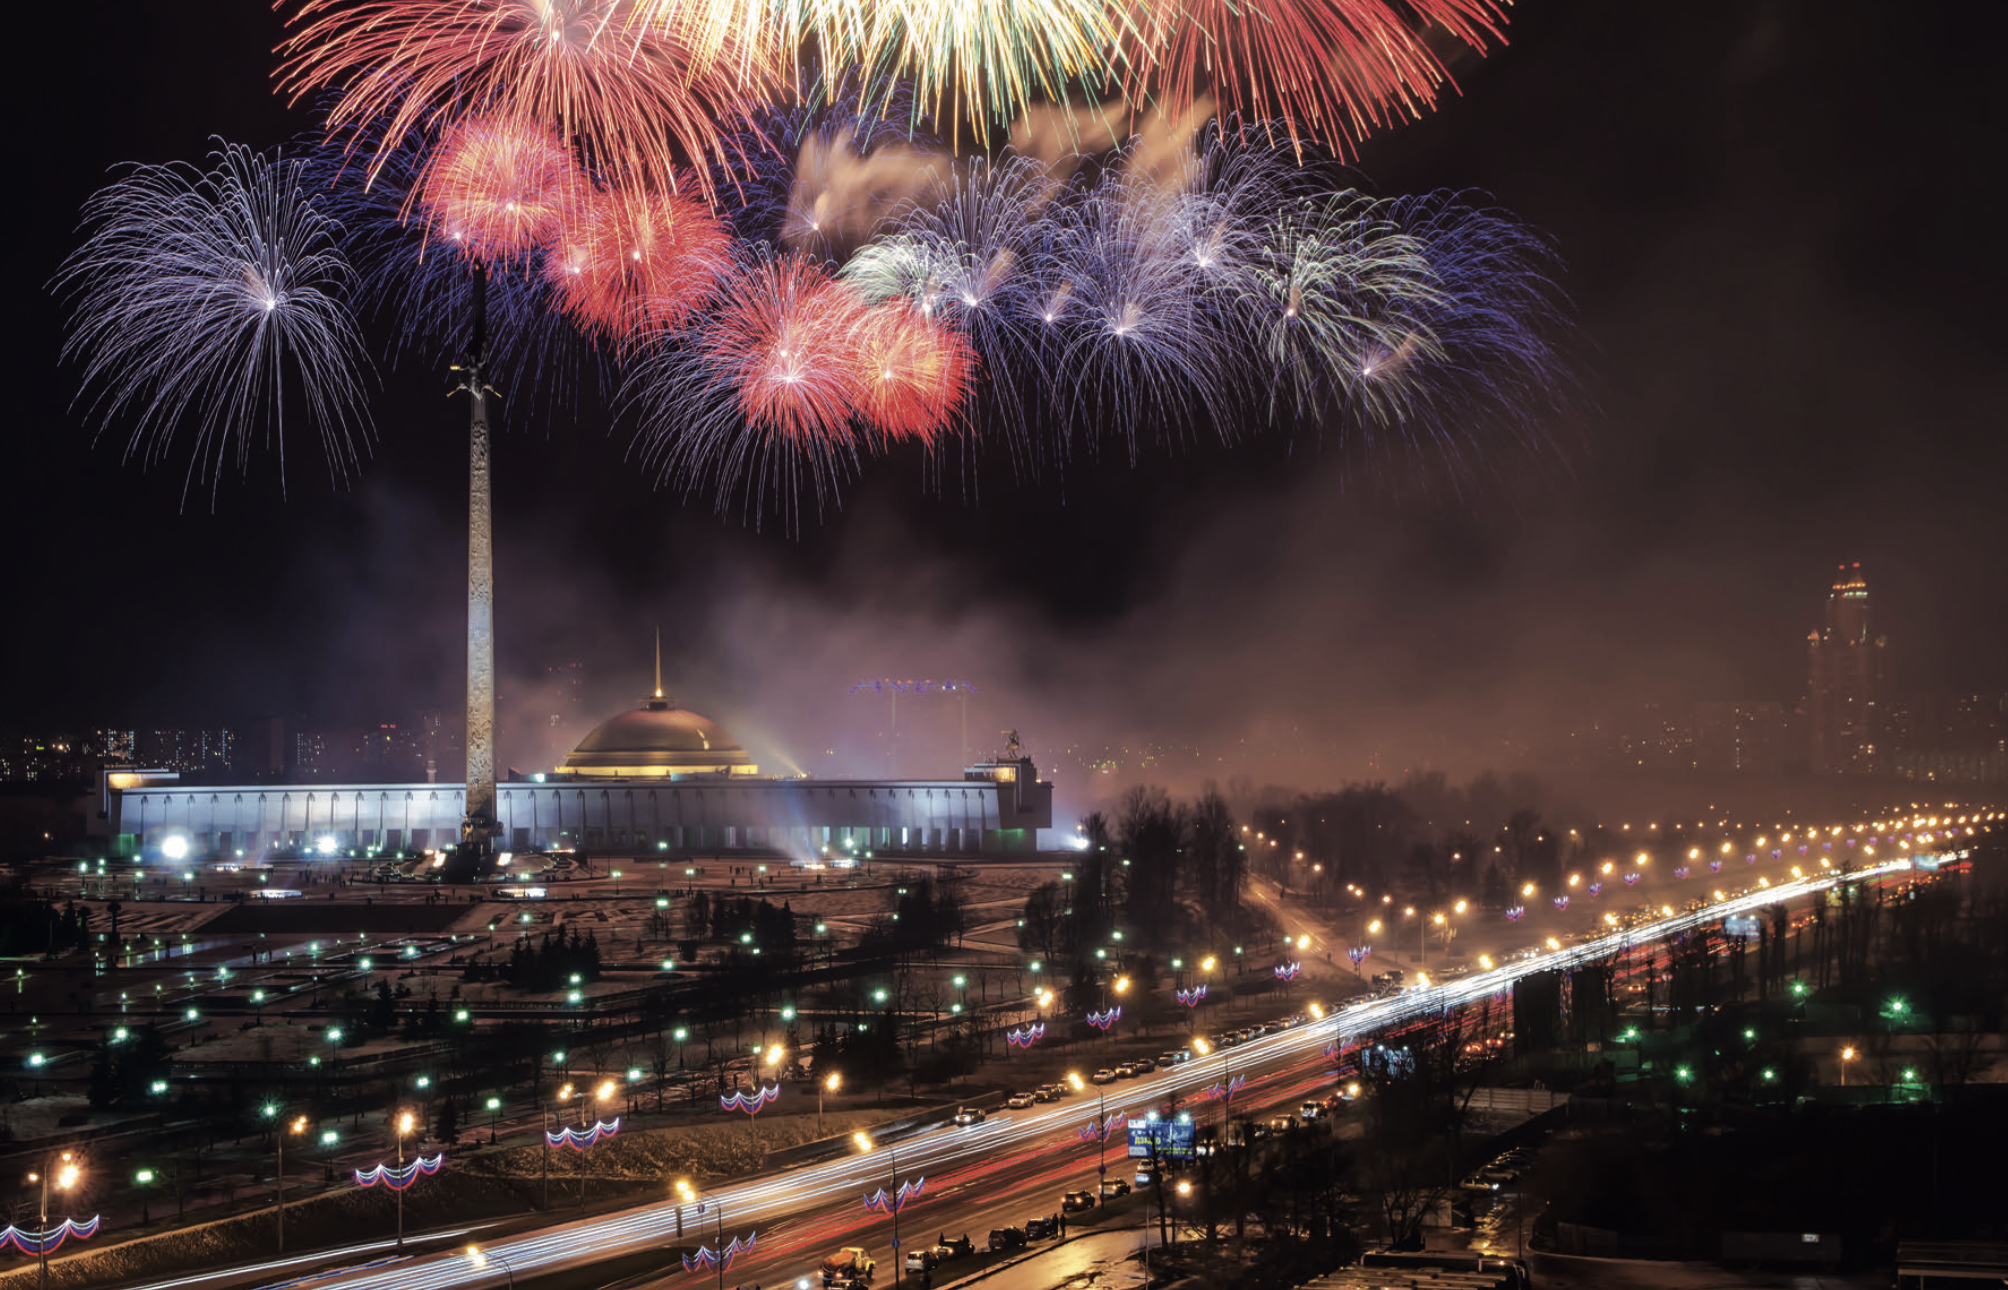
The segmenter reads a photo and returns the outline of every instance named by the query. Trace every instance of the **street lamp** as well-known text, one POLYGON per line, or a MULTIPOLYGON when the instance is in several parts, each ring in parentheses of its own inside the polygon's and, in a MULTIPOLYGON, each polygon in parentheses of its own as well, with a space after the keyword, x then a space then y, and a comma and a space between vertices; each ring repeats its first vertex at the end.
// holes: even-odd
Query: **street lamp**
MULTIPOLYGON (((284 1254, 285 1183, 283 1157, 284 1142, 288 1134, 304 1135, 308 1127, 307 1117, 302 1115, 285 1124, 274 1127, 275 1159, 276 1168, 275 1177, 278 1252, 284 1254)), ((263 1109, 267 1119, 276 1118, 280 1113, 277 1104, 267 1104, 263 1109)))
POLYGON ((39 1253, 38 1288, 46 1290, 48 1242, 45 1237, 49 1230, 49 1190, 52 1183, 59 1190, 69 1190, 79 1181, 81 1166, 73 1152, 67 1150, 53 1157, 41 1173, 29 1175, 29 1182, 40 1182, 40 1198, 41 1230, 44 1236, 39 1253))
MULTIPOLYGON (((899 1193, 900 1186, 896 1147, 887 1146, 891 1175, 892 1248, 894 1255, 894 1285, 898 1284, 901 1276, 902 1262, 900 1254, 899 1213, 903 1207, 899 1193)), ((863 1153, 871 1152, 875 1145, 870 1137, 861 1131, 853 1132, 853 1141, 863 1153)))
MULTIPOLYGON (((414 1114, 409 1110, 403 1110, 398 1113, 395 1123, 395 1133, 398 1167, 402 1172, 403 1164, 403 1142, 405 1137, 414 1131, 416 1124, 414 1114)), ((397 1248, 402 1248, 404 1238, 403 1221, 403 1187, 395 1188, 397 1212, 397 1248)))
POLYGON ((1840 1053, 1841 1067, 1841 1085, 1844 1089, 1847 1084, 1847 1063, 1855 1058, 1856 1050, 1851 1046, 1843 1048, 1840 1053))
MULTIPOLYGON (((1105 1086, 1097 1085, 1098 1107, 1097 1129, 1096 1134, 1098 1142, 1098 1184, 1106 1182, 1106 1133, 1107 1127, 1105 1086)), ((1086 1085, 1078 1072, 1068 1072, 1067 1079, 1076 1092, 1085 1090, 1086 1085)), ((1101 1193, 1098 1185, 1098 1199, 1101 1193)))
POLYGON ((818 1136, 822 1135, 824 1127, 824 1097, 826 1093, 834 1093, 840 1090, 842 1077, 840 1072, 833 1072, 818 1084, 818 1136))
MULTIPOLYGON (((709 1202, 714 1211, 717 1248, 714 1263, 719 1290, 723 1290, 723 1277, 725 1260, 722 1221, 723 1206, 721 1201, 715 1198, 709 1202)), ((679 1196, 677 1215, 678 1233, 681 1238, 683 1231, 682 1204, 691 1204, 698 1207, 698 1212, 703 1212, 697 1193, 688 1180, 680 1179, 675 1183, 679 1196)))

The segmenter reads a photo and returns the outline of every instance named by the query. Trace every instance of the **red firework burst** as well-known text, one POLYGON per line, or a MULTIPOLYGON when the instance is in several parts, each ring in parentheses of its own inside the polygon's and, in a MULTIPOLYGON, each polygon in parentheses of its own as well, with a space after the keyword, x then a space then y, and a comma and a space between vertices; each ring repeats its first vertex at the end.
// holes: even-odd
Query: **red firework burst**
POLYGON ((929 444, 956 418, 975 379, 976 359, 971 345, 959 331, 939 320, 926 317, 901 299, 869 308, 860 331, 859 355, 864 388, 861 411, 868 426, 890 440, 913 438, 929 444))
POLYGON ((329 116, 330 129, 380 122, 383 151, 394 147, 417 125, 473 112, 503 112, 556 128, 594 170, 633 175, 643 183, 672 188, 680 167, 728 152, 724 140, 776 83, 772 57, 755 48, 698 51, 674 24, 651 20, 632 0, 301 0, 290 20, 295 30, 281 45, 280 85, 295 98, 332 86, 341 94, 329 116))
POLYGON ((555 239, 586 184, 584 177, 555 133, 516 118, 469 117, 448 127, 428 163, 419 190, 419 203, 438 236, 454 244, 463 254, 482 259, 515 259, 555 239))
POLYGON ((860 350, 868 309, 854 294, 807 258, 793 254, 757 263, 732 281, 700 344, 714 373, 736 391, 739 410, 751 428, 772 431, 797 446, 817 453, 853 447, 853 421, 866 396, 860 350))
POLYGON ((703 203, 690 197, 625 185, 587 195, 546 261, 545 275, 554 289, 559 307, 584 329, 624 342, 648 331, 679 326, 697 310, 732 267, 730 233, 703 203))
POLYGON ((1295 143, 1308 136, 1338 147, 1400 120, 1417 118, 1434 106, 1439 88, 1452 79, 1425 36, 1434 27, 1482 54, 1490 43, 1504 43, 1505 0, 1258 0, 1159 0, 1129 31, 1127 96, 1137 102, 1152 100, 1172 119, 1185 119, 1208 84, 1222 111, 1253 121, 1275 121, 1295 143))

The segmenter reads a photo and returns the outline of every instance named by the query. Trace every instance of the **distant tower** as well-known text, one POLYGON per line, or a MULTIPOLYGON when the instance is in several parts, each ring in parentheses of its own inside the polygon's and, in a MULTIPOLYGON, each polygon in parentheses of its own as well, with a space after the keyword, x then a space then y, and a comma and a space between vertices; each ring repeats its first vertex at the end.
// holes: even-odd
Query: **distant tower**
POLYGON ((1879 769, 1885 751, 1879 747, 1884 637, 1870 635, 1869 593, 1858 563, 1841 566, 1825 606, 1823 627, 1808 636, 1809 667, 1808 706, 1811 740, 1811 764, 1816 773, 1867 774, 1879 769))

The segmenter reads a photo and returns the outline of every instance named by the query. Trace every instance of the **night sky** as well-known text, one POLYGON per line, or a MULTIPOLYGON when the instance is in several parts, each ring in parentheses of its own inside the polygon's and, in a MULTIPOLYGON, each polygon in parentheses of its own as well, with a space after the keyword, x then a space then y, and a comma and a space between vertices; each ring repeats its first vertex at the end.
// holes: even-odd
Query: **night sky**
MULTIPOLYGON (((1160 741, 1198 750, 1183 769, 1308 783, 1436 766, 1537 765, 1547 740, 1577 716, 1653 699, 1800 698, 1806 635, 1836 562, 1863 563, 1897 689, 2008 690, 2008 519, 2004 519, 2001 110, 1991 89, 2008 7, 1982 0, 1930 8, 1841 0, 1675 6, 1527 0, 1515 7, 1509 48, 1458 70, 1464 96, 1363 148, 1362 181, 1385 193, 1477 188, 1556 239, 1579 311, 1587 411, 1534 454, 1481 451, 1443 467, 1298 436, 1076 463, 1061 480, 1016 481, 1002 453, 979 454, 975 488, 932 486, 918 456, 876 460, 834 513, 791 536, 653 489, 597 407, 564 424, 506 418, 496 466, 504 761, 538 763, 544 666, 580 658, 596 712, 640 695, 651 625, 662 624, 672 685, 685 701, 811 770, 825 744, 864 749, 881 709, 843 694, 862 675, 961 676, 980 685, 972 735, 1017 726, 1036 748, 1160 741)), ((289 445, 285 498, 270 460, 183 505, 180 470, 130 467, 69 408, 76 374, 57 365, 62 313, 43 288, 74 241, 77 208, 115 162, 201 158, 211 134, 268 147, 306 128, 269 90, 278 20, 261 3, 28 8, 18 15, 10 323, 12 608, 3 725, 232 721, 268 711, 367 722, 458 706, 464 565, 465 415, 435 372, 387 371, 374 452, 359 480, 337 492, 305 437, 289 445)))

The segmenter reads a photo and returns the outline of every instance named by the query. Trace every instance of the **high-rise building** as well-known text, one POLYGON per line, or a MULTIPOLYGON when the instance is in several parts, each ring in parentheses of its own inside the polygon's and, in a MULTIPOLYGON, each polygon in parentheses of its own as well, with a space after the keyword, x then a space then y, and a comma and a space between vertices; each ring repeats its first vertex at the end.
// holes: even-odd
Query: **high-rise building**
POLYGON ((1859 563, 1841 566, 1824 608, 1823 626, 1808 636, 1809 674, 1807 707, 1811 737, 1810 760, 1814 772, 1853 774, 1877 771, 1887 751, 1879 746, 1885 637, 1871 635, 1869 593, 1859 563))

